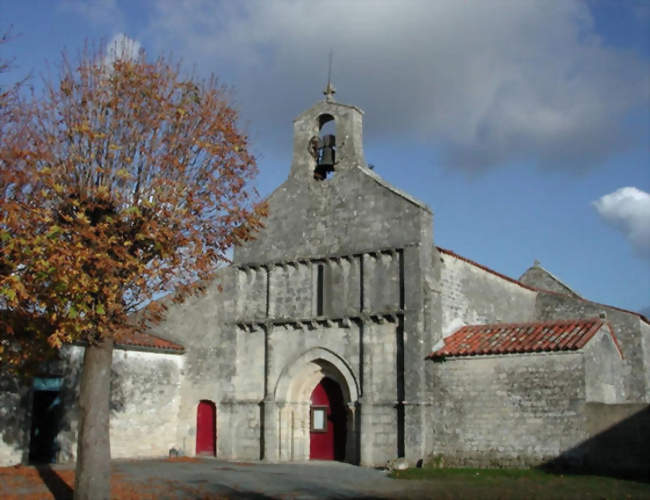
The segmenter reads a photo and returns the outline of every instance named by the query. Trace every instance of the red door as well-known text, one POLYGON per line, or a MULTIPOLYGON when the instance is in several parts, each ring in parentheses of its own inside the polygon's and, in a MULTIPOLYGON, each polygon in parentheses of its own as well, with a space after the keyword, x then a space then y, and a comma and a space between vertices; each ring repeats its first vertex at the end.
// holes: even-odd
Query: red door
POLYGON ((199 404, 197 410, 196 452, 197 455, 209 455, 214 456, 216 448, 216 407, 213 402, 206 400, 202 400, 199 404))
POLYGON ((310 430, 310 459, 325 460, 343 460, 345 456, 346 426, 345 415, 345 409, 341 390, 337 383, 328 378, 323 378, 313 391, 311 395, 310 430))

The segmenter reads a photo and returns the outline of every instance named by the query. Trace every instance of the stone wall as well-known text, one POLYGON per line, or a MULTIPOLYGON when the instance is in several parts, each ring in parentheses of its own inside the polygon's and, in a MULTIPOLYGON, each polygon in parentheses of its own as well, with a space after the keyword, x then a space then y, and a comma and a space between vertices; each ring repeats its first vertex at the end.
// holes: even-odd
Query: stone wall
MULTIPOLYGON (((261 434, 262 430, 262 400, 226 400, 217 402, 217 458, 232 460, 261 460, 262 456, 261 434)), ((193 449, 190 454, 193 454, 193 449)))
MULTIPOLYGON (((111 454, 113 458, 167 456, 171 447, 177 447, 176 438, 180 382, 183 362, 183 355, 126 350, 115 348, 113 355, 110 410, 111 454)), ((21 382, 15 378, 3 377, 0 395, 0 421, 2 425, 2 433, 0 441, 0 464, 8 465, 27 461, 29 456, 33 393, 31 379, 21 382)), ((43 365, 42 376, 62 378, 60 393, 63 411, 55 442, 57 462, 75 461, 78 424, 78 404, 79 378, 83 356, 83 347, 73 346, 62 349, 59 360, 43 365)))
POLYGON ((442 330, 445 337, 451 334, 462 326, 476 324, 522 322, 535 320, 535 302, 536 292, 519 285, 464 260, 444 252, 439 252, 442 263, 440 283, 442 315, 442 330))
POLYGON ((30 430, 29 424, 30 418, 29 406, 31 402, 31 381, 3 374, 0 377, 0 466, 9 466, 26 461, 29 446, 30 430))
POLYGON ((296 179, 289 179, 269 197, 269 218, 264 222, 266 226, 260 238, 236 249, 234 259, 237 264, 249 264, 309 257, 323 257, 353 254, 373 250, 396 248, 420 241, 422 224, 431 225, 431 213, 419 206, 383 187, 371 176, 363 172, 361 166, 339 172, 330 180, 318 182, 303 182, 296 179))
POLYGON ((537 264, 526 270, 522 276, 520 276, 519 281, 526 285, 544 290, 552 291, 576 297, 580 297, 571 288, 543 268, 537 264))
POLYGON ((433 363, 434 390, 433 429, 433 442, 430 459, 445 466, 522 466, 536 465, 556 456, 580 442, 584 436, 584 423, 582 412, 585 403, 584 362, 582 352, 569 353, 489 356, 465 358, 450 358, 446 361, 433 363))
POLYGON ((643 358, 643 373, 645 374, 646 394, 645 402, 650 404, 650 325, 644 321, 640 319, 640 330, 643 358))
MULTIPOLYGON (((235 379, 237 372, 237 360, 238 346, 237 327, 231 322, 235 317, 238 284, 247 276, 238 274, 237 269, 230 267, 221 270, 204 294, 189 298, 184 304, 170 305, 165 321, 156 326, 152 333, 185 346, 184 364, 180 383, 176 439, 176 448, 192 456, 195 451, 197 406, 202 399, 216 403, 217 417, 217 453, 225 446, 223 453, 229 452, 228 444, 220 438, 229 432, 228 409, 220 403, 233 401, 236 397, 235 379)), ((256 364, 245 368, 252 374, 263 371, 263 359, 256 364)), ((249 305, 254 312, 257 307, 266 307, 253 301, 249 305)))
MULTIPOLYGON (((353 391, 358 398, 360 388, 367 394, 365 414, 378 416, 369 424, 365 442, 372 451, 373 463, 382 463, 397 454, 397 402, 403 397, 404 375, 398 376, 396 360, 400 352, 404 371, 404 340, 399 318, 403 299, 402 248, 360 254, 305 258, 299 260, 235 266, 223 270, 204 296, 194 297, 182 305, 170 307, 165 322, 157 326, 154 333, 184 345, 186 349, 183 380, 180 393, 177 445, 191 455, 195 434, 196 406, 201 399, 211 400, 217 405, 217 456, 231 459, 258 459, 263 456, 265 425, 278 426, 280 460, 308 459, 308 394, 302 401, 291 401, 291 408, 279 409, 270 424, 264 421, 264 400, 273 401, 275 388, 283 373, 311 350, 326 351, 338 357, 348 368, 356 386, 353 391), (321 265, 323 291, 317 291, 319 269, 321 265), (322 293, 322 311, 317 308, 317 294, 322 293)), ((359 460, 358 446, 350 445, 349 460, 359 460)), ((424 353, 415 353, 419 364, 411 369, 423 370, 424 353)), ((352 438, 357 433, 356 422, 351 415, 349 434, 352 438)), ((411 335, 411 345, 423 349, 416 335, 411 335)), ((408 270, 417 274, 418 260, 408 270)), ((408 252, 417 260, 417 247, 408 252)), ((346 401, 354 407, 357 399, 346 401)))
POLYGON ((647 352, 644 348, 643 342, 647 342, 647 325, 640 316, 611 307, 556 293, 539 292, 536 299, 535 310, 536 320, 543 321, 561 319, 590 318, 598 317, 602 312, 606 313, 609 322, 622 350, 624 360, 621 372, 622 382, 621 395, 622 401, 633 402, 639 402, 648 401, 648 389, 647 384, 648 376, 647 365, 644 360, 647 352))
POLYGON ((600 330, 588 343, 583 349, 585 364, 585 398, 588 403, 602 403, 610 405, 624 402, 624 379, 625 363, 621 353, 615 344, 608 325, 604 325, 600 330))
POLYGON ((574 447, 566 450, 557 457, 544 464, 545 467, 618 477, 647 481, 648 473, 650 469, 650 405, 637 403, 619 404, 587 403, 584 409, 585 432, 588 437, 574 447))
MULTIPOLYGON (((111 377, 110 424, 111 458, 137 458, 167 456, 171 447, 177 447, 176 434, 180 383, 183 361, 183 355, 148 352, 114 348, 111 377)), ((79 378, 83 354, 83 347, 71 347, 65 355, 64 406, 63 426, 57 438, 59 449, 58 462, 74 461, 76 456, 76 437, 78 429, 78 413, 77 398, 79 387, 79 378)))
MULTIPOLYGON (((232 290, 236 294, 234 317, 228 319, 232 321, 238 319, 262 319, 266 317, 267 313, 267 296, 269 272, 266 268, 259 267, 240 269, 236 273, 236 288, 232 290)), ((311 290, 309 290, 309 302, 311 298, 311 290)), ((311 276, 309 276, 309 283, 311 283, 311 276)), ((311 301, 308 306, 311 307, 311 301)))
POLYGON ((180 400, 181 373, 183 368, 183 355, 155 353, 115 349, 113 356, 110 411, 111 456, 115 458, 167 456, 170 449, 179 447, 176 438, 178 411, 180 400))

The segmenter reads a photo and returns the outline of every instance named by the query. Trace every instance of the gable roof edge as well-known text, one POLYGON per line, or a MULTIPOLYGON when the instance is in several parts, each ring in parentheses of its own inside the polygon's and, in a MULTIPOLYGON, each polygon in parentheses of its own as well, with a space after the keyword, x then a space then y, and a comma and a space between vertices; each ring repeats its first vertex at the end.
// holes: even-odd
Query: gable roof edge
MULTIPOLYGON (((538 268, 540 269, 555 281, 563 287, 567 289, 573 295, 578 298, 583 298, 582 296, 566 283, 554 274, 541 265, 537 260, 535 263, 519 277, 519 281, 531 268, 538 268)), ((561 293, 560 291, 555 293, 561 293)))
POLYGON ((540 289, 527 285, 515 279, 494 270, 477 262, 456 253, 451 250, 447 249, 438 246, 434 246, 439 252, 461 260, 498 277, 519 286, 523 288, 537 293, 540 289))
POLYGON ((599 306, 616 310, 636 316, 647 324, 650 324, 650 320, 644 315, 638 312, 610 305, 604 304, 587 299, 579 295, 572 296, 568 294, 527 285, 515 279, 494 270, 477 262, 456 253, 451 250, 433 245, 440 252, 461 260, 521 287, 535 292, 566 297, 599 306))
POLYGON ((378 174, 365 165, 356 165, 357 168, 380 185, 414 205, 425 210, 429 213, 433 214, 432 209, 425 203, 394 186, 384 179, 378 174))

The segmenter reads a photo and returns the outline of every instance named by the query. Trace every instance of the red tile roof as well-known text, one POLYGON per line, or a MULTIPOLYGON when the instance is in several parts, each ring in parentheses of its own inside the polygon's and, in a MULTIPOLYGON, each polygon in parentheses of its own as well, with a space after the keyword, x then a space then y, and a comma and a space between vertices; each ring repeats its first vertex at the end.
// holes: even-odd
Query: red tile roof
MULTIPOLYGON (((582 348, 606 322, 600 318, 588 319, 525 323, 477 325, 464 326, 444 340, 444 346, 430 354, 426 359, 494 354, 524 353, 575 350, 582 348)), ((621 356, 620 346, 610 327, 610 334, 621 356)))
POLYGON ((148 350, 163 351, 180 353, 184 352, 184 347, 180 345, 153 335, 151 334, 136 332, 122 333, 118 338, 115 339, 115 346, 125 348, 133 347, 148 350))

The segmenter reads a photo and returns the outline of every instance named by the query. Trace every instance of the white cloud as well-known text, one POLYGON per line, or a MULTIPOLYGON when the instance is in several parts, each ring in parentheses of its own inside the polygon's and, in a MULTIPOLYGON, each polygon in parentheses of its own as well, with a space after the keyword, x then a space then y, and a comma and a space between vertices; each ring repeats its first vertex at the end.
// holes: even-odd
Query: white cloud
POLYGON ((286 123, 313 102, 326 81, 328 51, 333 48, 335 81, 341 101, 359 105, 368 112, 366 136, 372 139, 400 135, 426 143, 440 149, 448 166, 478 169, 523 159, 534 161, 544 167, 588 168, 647 135, 648 131, 624 127, 627 115, 648 105, 648 68, 641 56, 606 46, 596 32, 588 3, 577 1, 540 2, 536 0, 460 2, 456 0, 350 1, 345 0, 216 2, 209 0, 161 0, 154 5, 146 34, 163 50, 173 49, 204 68, 216 69, 229 83, 235 84, 245 115, 271 145, 278 133, 277 123, 286 123))
POLYGON ((650 194, 635 187, 624 187, 604 196, 593 203, 600 216, 623 233, 629 240, 637 251, 643 256, 650 257, 650 194))
POLYGON ((138 41, 131 38, 122 33, 118 33, 106 44, 106 55, 104 61, 109 67, 115 60, 132 60, 137 58, 141 49, 141 45, 138 41))

